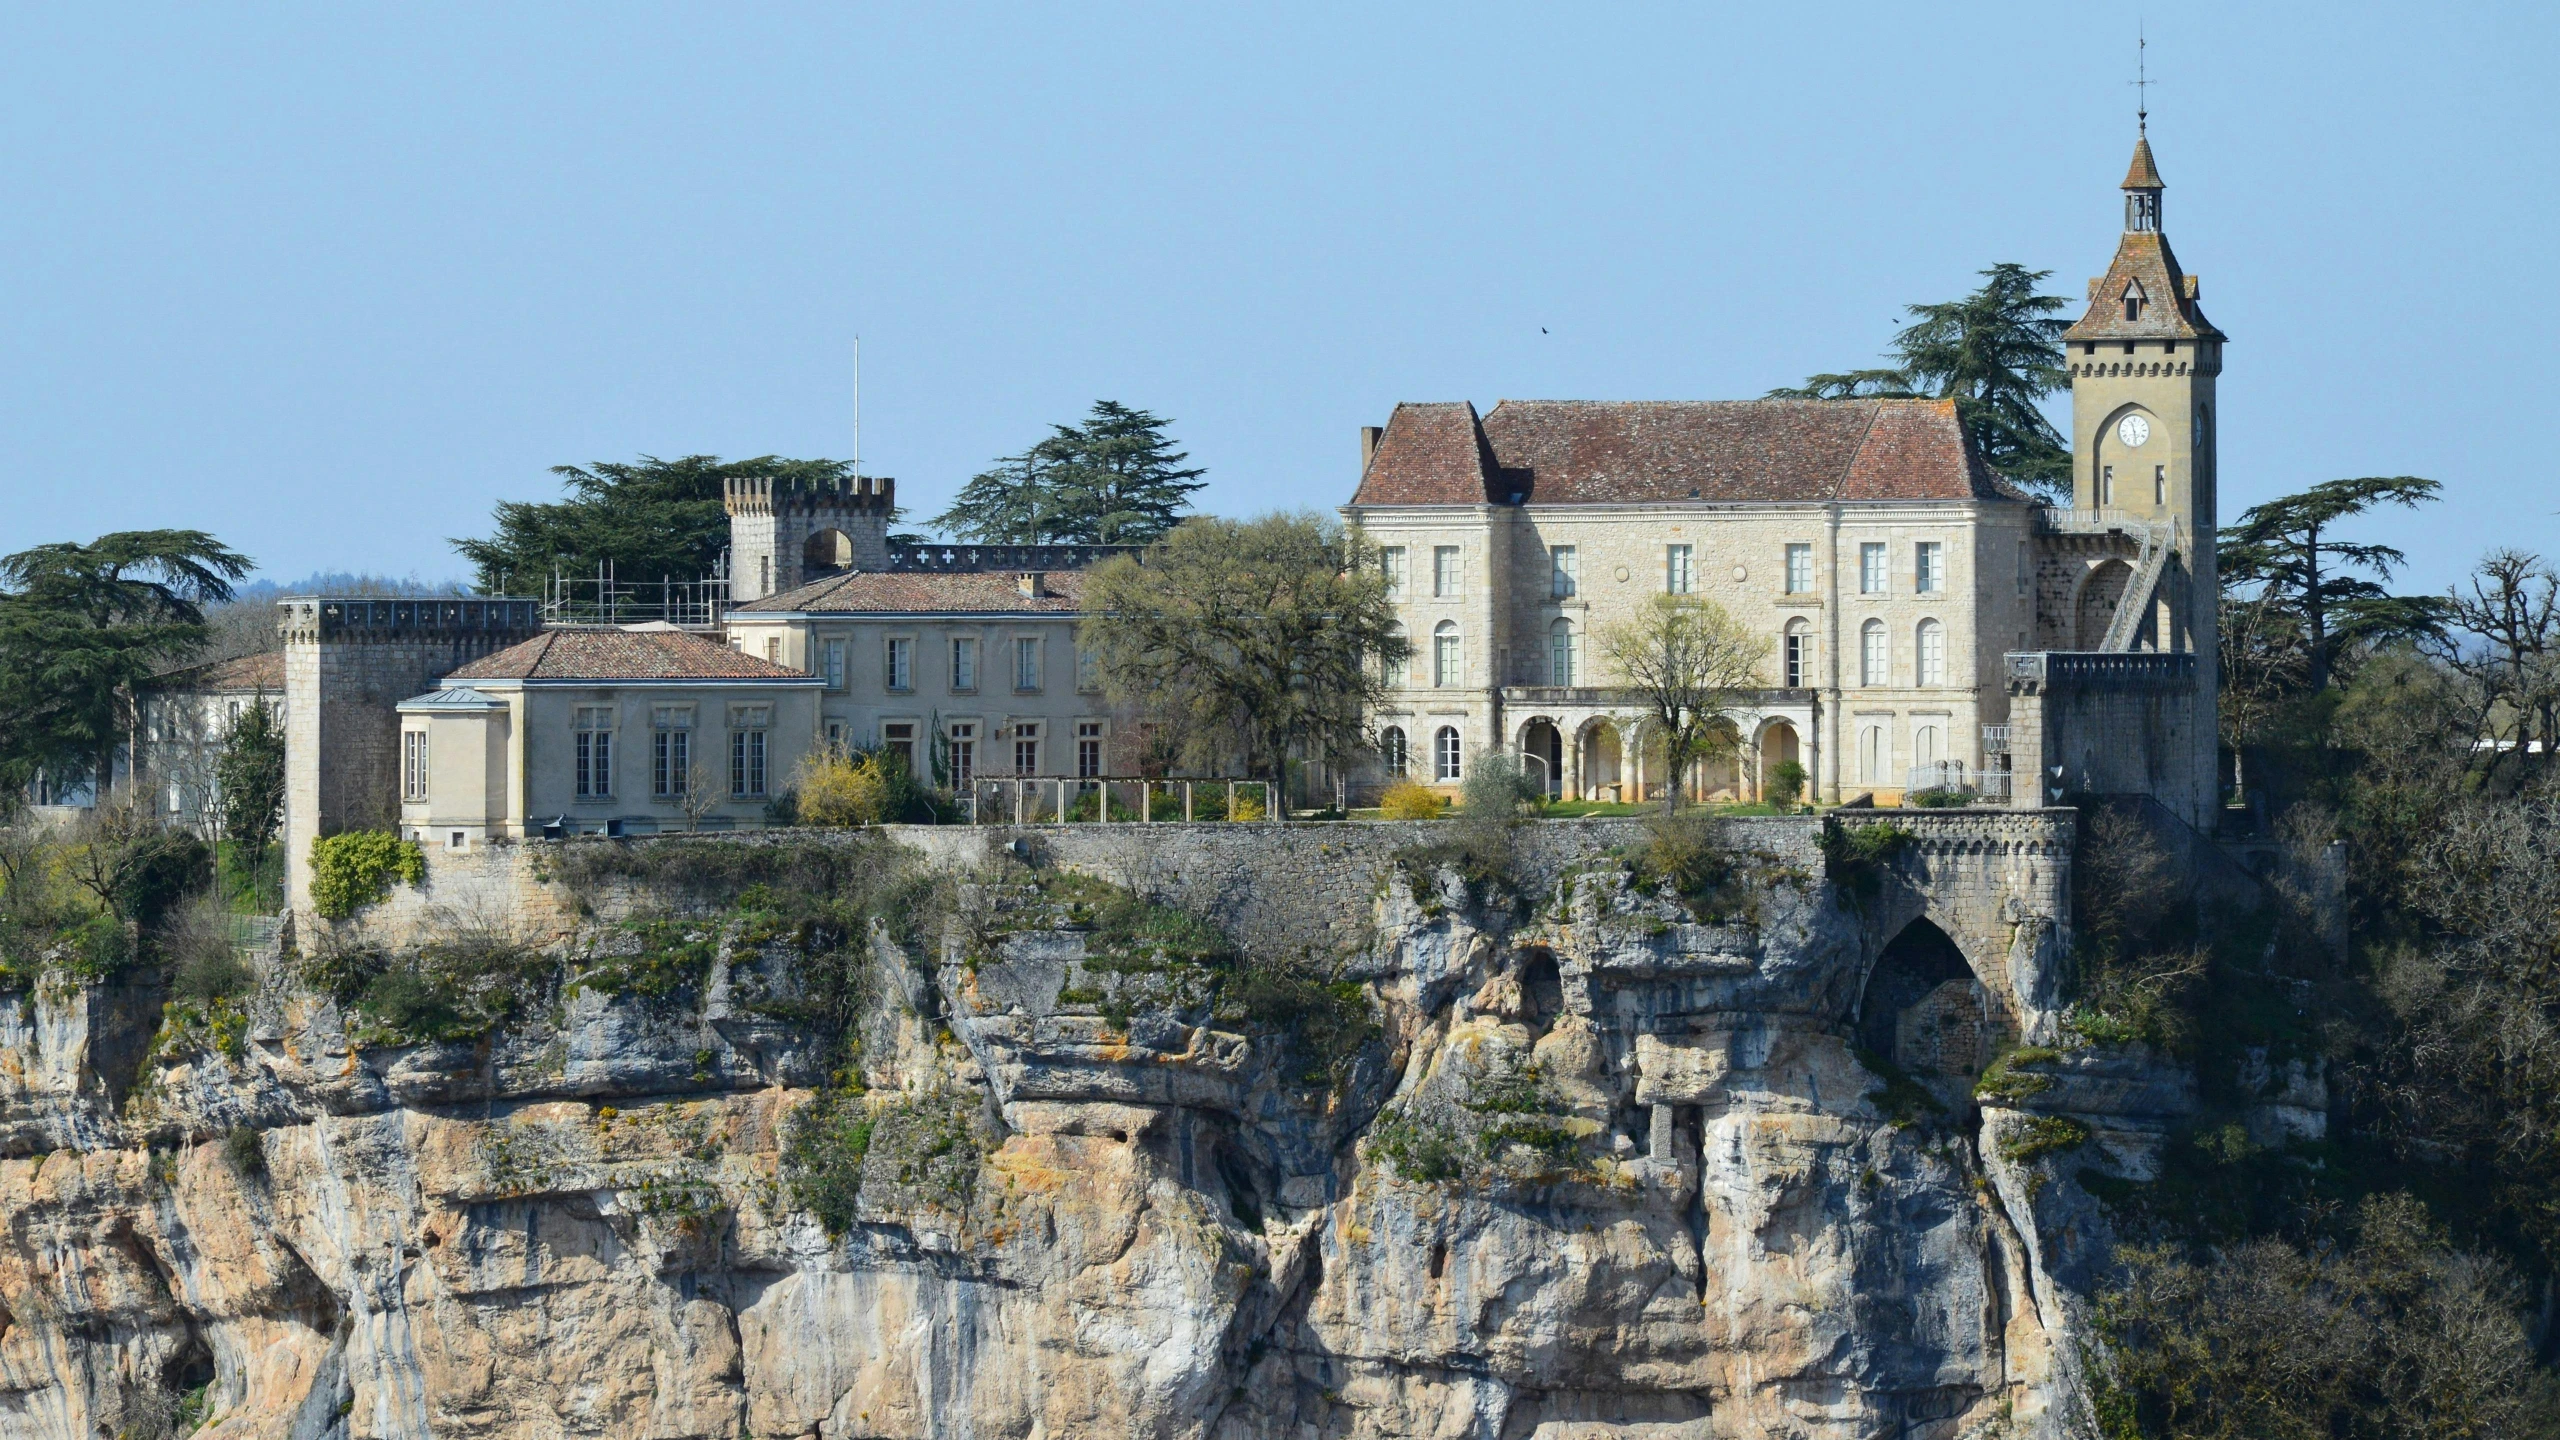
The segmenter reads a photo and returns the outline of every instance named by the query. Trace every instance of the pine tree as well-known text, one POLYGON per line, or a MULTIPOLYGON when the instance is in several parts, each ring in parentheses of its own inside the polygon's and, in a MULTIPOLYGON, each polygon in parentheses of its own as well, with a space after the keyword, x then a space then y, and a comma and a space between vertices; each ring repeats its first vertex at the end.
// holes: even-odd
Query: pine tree
POLYGON ((769 455, 730 463, 705 454, 666 460, 644 455, 637 463, 597 462, 588 467, 553 466, 570 495, 557 503, 501 502, 495 510, 495 533, 486 539, 455 539, 451 543, 475 568, 481 593, 535 594, 556 570, 571 577, 593 576, 600 562, 610 562, 618 579, 625 583, 692 582, 713 574, 730 539, 724 495, 729 478, 840 480, 854 473, 849 462, 822 459, 794 460, 769 455))
POLYGON ((2051 271, 2030 271, 2010 262, 1982 271, 1986 284, 1958 301, 1907 306, 1913 320, 1893 341, 1893 367, 1810 376, 1803 386, 1772 389, 1770 399, 1950 398, 1989 467, 2014 482, 2047 495, 2068 495, 2072 465, 2067 443, 2041 411, 2040 401, 2069 384, 2061 336, 2068 323, 2056 316, 2066 301, 2036 292, 2051 271))
POLYGON ((1181 519, 1206 469, 1184 465, 1189 457, 1166 435, 1167 419, 1108 400, 1098 401, 1080 425, 1054 425, 1052 434, 1021 455, 1006 457, 972 479, 933 524, 949 534, 982 543, 1152 543, 1167 534, 1181 519))

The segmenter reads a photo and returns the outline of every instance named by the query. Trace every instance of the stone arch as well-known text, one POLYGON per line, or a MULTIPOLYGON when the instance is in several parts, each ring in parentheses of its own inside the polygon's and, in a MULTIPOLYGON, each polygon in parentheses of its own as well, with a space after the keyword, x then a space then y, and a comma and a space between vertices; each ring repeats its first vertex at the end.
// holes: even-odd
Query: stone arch
MULTIPOLYGON (((2104 484, 2108 467, 2126 465, 2133 454, 2152 453, 2150 445, 2160 443, 2162 420, 2150 407, 2131 401, 2118 407, 2104 418, 2092 439, 2091 458, 2092 499, 2100 509, 2127 509, 2125 487, 2145 478, 2130 471, 2115 477, 2118 487, 2110 493, 2104 484), (2126 416, 2140 414, 2151 426, 2155 440, 2140 450, 2129 450, 2118 437, 2117 428, 2126 416)), ((2135 367, 2126 366, 2115 372, 2126 376, 2136 373, 2135 367)), ((2143 503, 2133 508, 2149 508, 2144 495, 2136 493, 2134 499, 2143 503)))
POLYGON ((1518 749, 1523 757, 1523 767, 1532 781, 1539 784, 1550 798, 1560 797, 1564 792, 1567 752, 1562 730, 1550 716, 1532 716, 1521 726, 1517 736, 1518 749))
POLYGON ((840 529, 824 528, 811 534, 803 546, 803 574, 850 569, 854 562, 855 551, 852 538, 840 529))
MULTIPOLYGON (((1753 744, 1758 760, 1755 799, 1768 800, 1772 774, 1778 766, 1792 762, 1802 767, 1804 753, 1801 737, 1793 722, 1784 718, 1771 718, 1762 723, 1755 734, 1753 744)), ((1800 799, 1810 792, 1811 783, 1809 774, 1798 789, 1800 799)))
POLYGON ((1978 1074, 1998 1047, 2000 1017, 1968 957, 1946 931, 1923 914, 1902 925, 1869 968, 1854 1017, 1858 1043, 1925 1082, 1968 1078, 1978 1074))
POLYGON ((2111 557, 2094 566, 2082 579, 2075 602, 2074 648, 2083 652, 2101 649, 2117 608, 2133 578, 2133 568, 2126 560, 2111 557))
POLYGON ((1585 722, 1575 734, 1575 748, 1580 772, 1577 778, 1577 790, 1586 798, 1596 798, 1603 794, 1623 795, 1623 791, 1613 790, 1631 781, 1630 757, 1623 728, 1604 717, 1596 717, 1585 722))

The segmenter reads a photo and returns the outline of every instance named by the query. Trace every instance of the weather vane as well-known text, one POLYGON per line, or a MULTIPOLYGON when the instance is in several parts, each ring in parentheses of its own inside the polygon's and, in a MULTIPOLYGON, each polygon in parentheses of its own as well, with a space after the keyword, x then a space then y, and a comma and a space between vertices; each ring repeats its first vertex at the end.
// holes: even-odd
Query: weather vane
POLYGON ((2138 133, 2147 136, 2147 63, 2147 39, 2138 25, 2138 79, 2133 84, 2137 87, 2138 100, 2137 105, 2138 133))

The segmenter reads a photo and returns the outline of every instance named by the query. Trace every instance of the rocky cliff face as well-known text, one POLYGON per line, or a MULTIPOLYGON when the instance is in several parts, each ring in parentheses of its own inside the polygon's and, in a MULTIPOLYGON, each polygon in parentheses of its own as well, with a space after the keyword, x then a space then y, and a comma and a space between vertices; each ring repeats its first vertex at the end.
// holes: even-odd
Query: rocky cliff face
MULTIPOLYGON (((849 929, 809 918, 807 896, 670 894, 626 877, 565 907, 474 921, 476 939, 367 951, 344 935, 264 958, 254 996, 192 1009, 141 985, 0 998, 0 1436, 69 1440, 184 1431, 223 1437, 1459 1437, 1934 1437, 2065 1434, 2073 1412, 2077 1309, 2106 1228, 2073 1178, 2084 1166, 2140 1174, 2149 1142, 2188 1101, 2179 1078, 2132 1057, 2011 1055, 1972 1091, 2018 1023, 2000 995, 1880 944, 1865 901, 1824 875, 1806 842, 1718 858, 1715 886, 1660 884, 1599 846, 1523 880, 1464 853, 1416 854, 1370 877, 1353 936, 1295 955, 1285 934, 1236 945, 1176 911, 1029 855, 894 892, 849 929)), ((865 866, 914 864, 874 845, 865 866)))

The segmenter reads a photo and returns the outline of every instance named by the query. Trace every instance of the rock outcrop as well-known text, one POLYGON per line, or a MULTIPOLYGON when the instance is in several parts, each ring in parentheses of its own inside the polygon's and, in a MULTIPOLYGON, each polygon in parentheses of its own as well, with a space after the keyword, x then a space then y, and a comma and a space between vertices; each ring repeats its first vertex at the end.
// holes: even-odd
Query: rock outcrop
MULTIPOLYGON (((869 903, 852 931, 806 918, 811 896, 678 892, 629 875, 550 902, 520 930, 382 949, 356 929, 261 957, 257 991, 210 1015, 139 984, 0 996, 0 1437, 363 1437, 1183 1437, 1187 1439, 2062 1436, 2074 1424, 2083 1303, 2109 1239, 2079 1171, 2140 1176, 2192 1087, 2139 1054, 2009 1049, 2049 1019, 1992 956, 1987 980, 1880 928, 1911 873, 1864 892, 1826 873, 1809 821, 1788 842, 1720 854, 1709 886, 1649 875, 1595 838, 1514 867, 1445 848, 1373 868, 1340 925, 1297 947, 1284 932, 1234 942, 1177 910, 1178 884, 1071 874, 1033 844, 869 903), (448 988, 387 1018, 383 977, 412 969, 448 988)), ((871 841, 865 866, 921 865, 871 841)), ((1270 845, 1332 846, 1318 830, 1270 845)))

